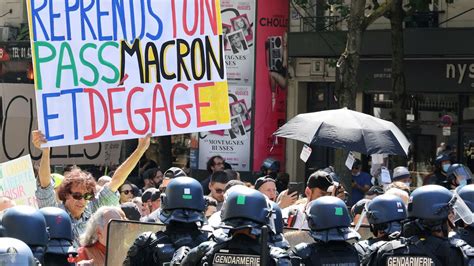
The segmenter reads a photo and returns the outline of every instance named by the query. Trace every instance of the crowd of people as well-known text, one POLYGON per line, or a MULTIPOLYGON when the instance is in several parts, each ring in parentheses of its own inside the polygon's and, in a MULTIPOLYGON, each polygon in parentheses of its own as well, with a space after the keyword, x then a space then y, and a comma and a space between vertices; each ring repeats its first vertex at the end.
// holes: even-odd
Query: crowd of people
POLYGON ((62 174, 52 173, 49 158, 50 149, 41 147, 46 141, 41 131, 33 131, 32 143, 43 152, 37 172, 37 196, 39 210, 26 206, 17 206, 7 197, 0 198, 0 208, 3 212, 1 231, 6 238, 17 239, 8 242, 0 241, 0 252, 8 253, 7 246, 23 251, 16 254, 16 265, 87 265, 104 265, 107 253, 107 226, 111 219, 163 224, 166 230, 139 234, 127 253, 123 265, 213 265, 468 265, 473 256, 474 234, 473 220, 474 200, 474 184, 470 186, 472 175, 468 168, 455 162, 449 154, 440 152, 434 162, 436 171, 424 180, 424 186, 412 189, 412 178, 406 166, 398 166, 391 171, 391 183, 378 184, 377 179, 362 170, 362 163, 357 159, 351 167, 351 187, 345 187, 332 166, 312 172, 303 184, 290 183, 288 174, 279 173, 279 161, 265 161, 259 178, 252 183, 241 180, 239 173, 230 167, 221 156, 212 156, 207 163, 208 177, 200 182, 184 170, 175 166, 163 171, 155 164, 151 163, 140 168, 141 183, 133 182, 129 176, 149 147, 150 136, 140 139, 136 148, 129 157, 108 176, 98 177, 76 166, 68 167, 62 174))

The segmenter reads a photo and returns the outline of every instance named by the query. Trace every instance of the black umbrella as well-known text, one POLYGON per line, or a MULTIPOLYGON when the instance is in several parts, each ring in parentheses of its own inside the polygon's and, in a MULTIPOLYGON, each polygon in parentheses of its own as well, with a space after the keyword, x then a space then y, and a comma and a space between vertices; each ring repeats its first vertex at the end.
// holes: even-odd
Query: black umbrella
POLYGON ((355 111, 350 110, 346 108, 330 110, 310 113, 300 114, 293 118, 275 132, 274 135, 281 137, 298 140, 308 144, 324 146, 343 149, 368 154, 390 154, 407 155, 410 143, 400 129, 391 122, 369 115, 355 111))

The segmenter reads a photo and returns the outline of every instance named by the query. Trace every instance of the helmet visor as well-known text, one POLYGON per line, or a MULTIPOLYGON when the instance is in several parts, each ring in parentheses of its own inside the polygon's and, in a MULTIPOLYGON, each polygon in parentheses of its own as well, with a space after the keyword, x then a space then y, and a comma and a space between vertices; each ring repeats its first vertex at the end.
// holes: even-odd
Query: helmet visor
POLYGON ((455 190, 453 198, 450 202, 450 204, 452 207, 454 211, 455 216, 454 220, 457 221, 461 219, 462 219, 464 223, 468 224, 472 224, 474 220, 474 216, 470 209, 469 208, 463 200, 457 193, 455 190))
POLYGON ((461 185, 470 184, 472 179, 472 173, 469 168, 463 165, 464 166, 458 167, 456 168, 453 173, 457 181, 457 183, 461 185))

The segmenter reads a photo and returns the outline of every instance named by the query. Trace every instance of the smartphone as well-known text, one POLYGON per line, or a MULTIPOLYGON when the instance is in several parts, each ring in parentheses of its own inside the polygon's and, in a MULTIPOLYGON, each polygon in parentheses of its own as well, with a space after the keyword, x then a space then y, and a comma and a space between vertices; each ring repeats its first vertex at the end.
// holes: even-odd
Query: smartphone
POLYGON ((296 191, 298 195, 300 195, 304 194, 304 189, 305 187, 303 182, 290 182, 288 185, 288 195, 290 195, 296 191))

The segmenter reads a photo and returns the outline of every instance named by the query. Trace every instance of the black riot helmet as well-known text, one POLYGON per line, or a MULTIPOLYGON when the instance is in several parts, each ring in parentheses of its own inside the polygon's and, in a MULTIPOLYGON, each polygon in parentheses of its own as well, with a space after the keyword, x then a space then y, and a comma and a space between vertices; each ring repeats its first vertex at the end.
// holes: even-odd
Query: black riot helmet
POLYGON ((371 231, 376 235, 377 231, 382 231, 387 234, 391 234, 395 232, 402 232, 401 221, 407 219, 407 212, 406 207, 404 203, 400 197, 393 195, 388 194, 384 194, 376 197, 366 205, 366 215, 369 223, 371 227, 371 231))
POLYGON ((15 206, 6 210, 2 218, 2 222, 5 232, 4 236, 19 239, 28 245, 36 259, 43 263, 45 249, 48 243, 48 238, 45 218, 41 212, 33 207, 29 206, 15 206))
POLYGON ((43 215, 45 219, 48 230, 49 240, 47 248, 46 253, 58 254, 67 255, 69 250, 72 246, 73 237, 71 221, 70 216, 63 210, 59 208, 53 207, 47 207, 39 209, 43 215))
POLYGON ((461 188, 457 191, 459 196, 462 198, 471 211, 472 212, 474 212, 474 184, 469 184, 471 185, 467 185, 461 188))
POLYGON ((242 186, 235 186, 229 190, 227 196, 224 201, 222 217, 223 226, 229 226, 234 228, 241 227, 260 227, 269 223, 269 219, 272 213, 272 208, 267 199, 262 193, 254 189, 242 186))
POLYGON ((407 218, 407 214, 406 207, 404 203, 400 197, 394 195, 388 194, 384 194, 374 198, 366 205, 368 222, 371 224, 377 224, 386 223, 394 221, 401 221, 407 218))
POLYGON ((160 221, 167 225, 172 221, 187 223, 202 222, 204 221, 205 200, 203 194, 203 190, 201 184, 195 179, 188 177, 176 177, 167 185, 166 192, 161 194, 161 206, 160 221))
POLYGON ((346 240, 360 237, 357 232, 353 231, 350 227, 351 221, 346 205, 341 199, 333 196, 323 196, 311 202, 309 207, 306 212, 308 225, 311 230, 311 235, 317 239, 326 242, 332 240, 346 240))
POLYGON ((7 209, 4 214, 2 220, 2 224, 5 229, 5 236, 19 239, 29 246, 46 246, 48 241, 45 218, 41 212, 33 207, 27 206, 14 206, 14 207, 7 209))
POLYGON ((0 265, 4 265, 8 266, 13 265, 32 266, 36 266, 37 264, 32 252, 27 244, 20 240, 14 238, 4 237, 0 237, 0 265))
POLYGON ((425 185, 414 190, 410 196, 410 199, 408 205, 408 218, 412 218, 426 220, 442 220, 447 219, 451 208, 450 203, 454 195, 447 189, 441 186, 437 185, 425 185))
POLYGON ((448 182, 449 182, 454 185, 462 187, 468 184, 471 184, 472 180, 472 174, 469 168, 465 166, 462 164, 452 164, 448 169, 447 173, 448 177, 448 182))

